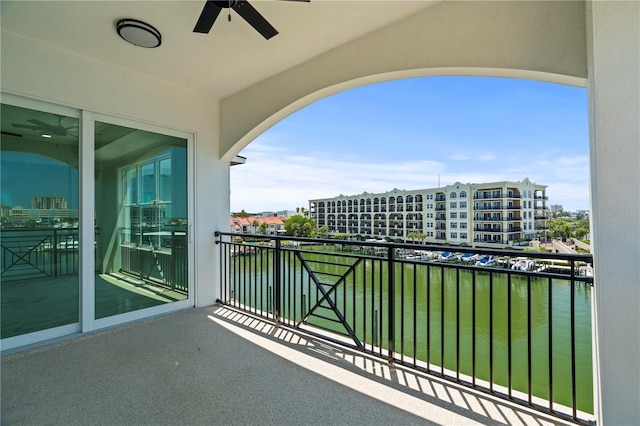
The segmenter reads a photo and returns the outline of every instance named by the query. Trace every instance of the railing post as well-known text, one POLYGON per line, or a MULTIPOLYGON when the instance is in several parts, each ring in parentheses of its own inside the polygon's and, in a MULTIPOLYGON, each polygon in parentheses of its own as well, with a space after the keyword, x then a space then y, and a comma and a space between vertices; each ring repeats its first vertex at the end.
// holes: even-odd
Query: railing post
POLYGON ((274 293, 274 309, 273 313, 275 326, 279 326, 280 317, 281 301, 281 240, 276 238, 276 247, 274 259, 274 293))
POLYGON ((58 276, 58 247, 57 232, 57 228, 53 227, 53 242, 52 246, 53 252, 53 277, 58 276))
POLYGON ((394 359, 395 329, 395 273, 394 248, 391 244, 388 249, 388 361, 391 365, 394 359))

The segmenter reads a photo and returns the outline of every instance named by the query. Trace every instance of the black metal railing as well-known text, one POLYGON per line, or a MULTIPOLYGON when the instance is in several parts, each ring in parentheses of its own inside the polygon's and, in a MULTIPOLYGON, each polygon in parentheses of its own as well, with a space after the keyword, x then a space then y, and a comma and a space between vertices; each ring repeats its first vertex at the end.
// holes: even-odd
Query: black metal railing
POLYGON ((287 237, 269 238, 216 232, 216 242, 220 248, 220 302, 270 320, 279 325, 295 328, 337 343, 348 345, 385 359, 390 363, 398 363, 503 397, 560 416, 583 422, 593 412, 590 303, 592 280, 592 256, 458 247, 467 253, 451 253, 452 246, 445 246, 326 240, 287 237))
POLYGON ((140 228, 135 231, 129 228, 121 228, 120 233, 120 252, 121 262, 120 271, 136 277, 142 280, 161 284, 175 290, 184 292, 188 291, 188 254, 187 235, 185 230, 158 231, 154 228, 146 229, 140 228), (136 232, 135 238, 130 237, 136 232))
POLYGON ((78 228, 35 227, 31 228, 24 227, 22 228, 2 228, 0 239, 0 248, 2 253, 1 264, 1 280, 3 281, 77 274, 79 269, 79 251, 78 228))

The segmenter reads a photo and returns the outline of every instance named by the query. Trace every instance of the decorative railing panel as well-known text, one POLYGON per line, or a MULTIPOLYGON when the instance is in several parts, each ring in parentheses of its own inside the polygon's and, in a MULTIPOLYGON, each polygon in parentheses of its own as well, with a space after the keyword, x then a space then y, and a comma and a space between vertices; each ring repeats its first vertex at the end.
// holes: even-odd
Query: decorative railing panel
POLYGON ((129 243, 125 242, 121 243, 121 271, 135 276, 142 280, 160 283, 169 287, 173 290, 188 291, 188 261, 186 232, 180 231, 167 231, 162 233, 154 232, 158 244, 152 238, 143 238, 144 244, 129 243))
POLYGON ((0 244, 1 254, 1 281, 9 281, 32 278, 51 277, 74 274, 78 274, 79 264, 78 228, 3 228, 1 232, 0 244))

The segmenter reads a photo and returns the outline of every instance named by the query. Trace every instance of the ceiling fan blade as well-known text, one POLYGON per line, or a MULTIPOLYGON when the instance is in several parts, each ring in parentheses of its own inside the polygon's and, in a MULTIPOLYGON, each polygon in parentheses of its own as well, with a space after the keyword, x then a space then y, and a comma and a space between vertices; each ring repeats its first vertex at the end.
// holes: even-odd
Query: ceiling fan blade
POLYGON ((44 130, 50 130, 56 128, 56 126, 55 125, 51 125, 37 119, 31 119, 27 120, 27 121, 32 123, 38 126, 44 130))
POLYGON ((216 5, 214 1, 207 1, 195 26, 193 32, 202 33, 209 33, 219 14, 222 8, 216 5))
POLYGON ((240 16, 263 36, 267 40, 278 34, 278 31, 252 6, 246 1, 239 1, 233 8, 240 16))
POLYGON ((18 137, 24 137, 20 134, 14 133, 13 132, 1 131, 1 133, 2 135, 18 137))
POLYGON ((17 123, 12 123, 12 127, 19 128, 21 128, 33 130, 40 130, 41 128, 40 126, 30 125, 21 124, 17 123))

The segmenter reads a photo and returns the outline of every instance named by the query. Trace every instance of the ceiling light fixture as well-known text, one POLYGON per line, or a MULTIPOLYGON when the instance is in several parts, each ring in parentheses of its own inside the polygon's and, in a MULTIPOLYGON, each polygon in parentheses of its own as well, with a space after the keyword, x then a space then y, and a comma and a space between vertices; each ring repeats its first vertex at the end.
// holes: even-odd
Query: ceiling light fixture
POLYGON ((41 136, 44 138, 51 138, 52 136, 52 135, 47 133, 43 133, 41 136))
POLYGON ((117 21, 116 26, 116 30, 119 36, 126 41, 139 47, 152 48, 160 46, 162 38, 160 33, 156 28, 144 22, 133 19, 122 19, 117 21))

